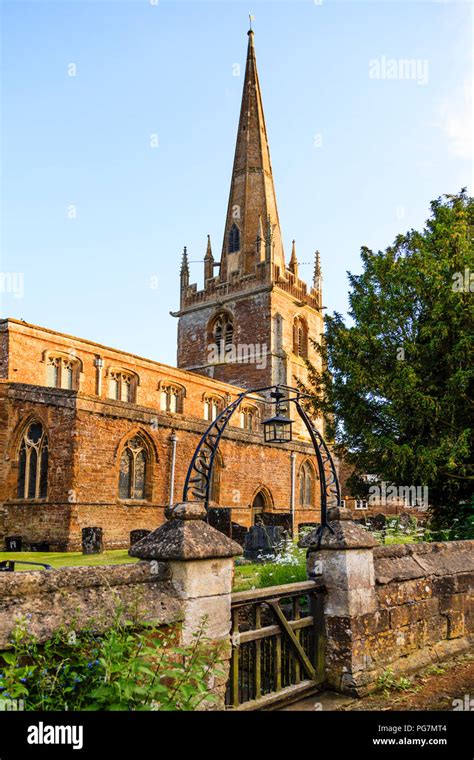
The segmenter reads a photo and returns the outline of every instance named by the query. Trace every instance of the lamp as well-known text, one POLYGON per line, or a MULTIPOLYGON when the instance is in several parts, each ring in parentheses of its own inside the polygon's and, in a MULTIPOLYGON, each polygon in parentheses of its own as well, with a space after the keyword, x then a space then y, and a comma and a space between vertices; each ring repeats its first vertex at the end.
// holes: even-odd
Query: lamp
POLYGON ((285 397, 278 388, 269 395, 275 399, 276 405, 276 414, 272 417, 263 421, 264 431, 264 438, 266 443, 287 443, 292 441, 292 429, 293 421, 286 417, 281 410, 281 400, 285 397))

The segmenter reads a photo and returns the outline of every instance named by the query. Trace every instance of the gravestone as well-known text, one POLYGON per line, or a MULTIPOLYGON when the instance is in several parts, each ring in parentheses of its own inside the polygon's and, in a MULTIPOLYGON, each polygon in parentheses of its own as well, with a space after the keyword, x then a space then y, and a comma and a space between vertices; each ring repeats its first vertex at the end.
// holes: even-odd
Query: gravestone
POLYGON ((232 532, 231 538, 243 547, 245 542, 245 538, 249 530, 246 527, 235 522, 232 522, 231 526, 232 532))
POLYGON ((90 527, 82 529, 82 553, 85 555, 89 555, 98 554, 103 552, 103 530, 99 527, 90 527))
POLYGON ((386 517, 383 513, 379 513, 372 518, 372 524, 375 530, 382 530, 386 527, 386 523, 387 521, 386 517))
POLYGON ((277 526, 281 527, 285 531, 291 533, 292 525, 292 517, 291 513, 281 513, 263 512, 260 516, 262 520, 264 525, 269 526, 277 526))
POLYGON ((29 548, 30 552, 49 552, 50 550, 50 543, 48 542, 43 541, 41 542, 36 542, 30 543, 29 548))
POLYGON ((210 526, 218 530, 226 536, 231 537, 232 533, 231 520, 231 509, 226 507, 216 508, 212 507, 208 509, 207 517, 207 521, 210 526))
POLYGON ((150 534, 151 530, 141 529, 135 529, 130 532, 130 547, 134 546, 135 544, 146 536, 150 534))
POLYGON ((22 536, 10 536, 5 538, 5 544, 7 552, 18 552, 22 551, 22 536))
POLYGON ((277 547, 281 546, 283 539, 283 529, 279 526, 266 526, 262 524, 251 526, 245 537, 244 550, 244 558, 255 562, 264 560, 266 558, 275 556, 277 547))

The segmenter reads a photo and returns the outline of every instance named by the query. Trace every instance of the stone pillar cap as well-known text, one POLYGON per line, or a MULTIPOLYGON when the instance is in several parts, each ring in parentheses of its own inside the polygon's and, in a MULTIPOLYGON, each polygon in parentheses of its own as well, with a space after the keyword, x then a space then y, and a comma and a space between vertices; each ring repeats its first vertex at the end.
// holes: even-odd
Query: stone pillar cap
POLYGON ((145 560, 190 560, 234 557, 242 554, 242 549, 240 545, 203 521, 207 513, 203 502, 199 501, 180 503, 165 511, 168 521, 136 543, 129 549, 129 555, 145 560))
POLYGON ((321 540, 317 528, 310 532, 299 541, 298 545, 303 548, 327 550, 366 549, 372 548, 378 544, 371 533, 360 525, 353 522, 350 510, 340 507, 328 509, 328 526, 322 532, 321 540))

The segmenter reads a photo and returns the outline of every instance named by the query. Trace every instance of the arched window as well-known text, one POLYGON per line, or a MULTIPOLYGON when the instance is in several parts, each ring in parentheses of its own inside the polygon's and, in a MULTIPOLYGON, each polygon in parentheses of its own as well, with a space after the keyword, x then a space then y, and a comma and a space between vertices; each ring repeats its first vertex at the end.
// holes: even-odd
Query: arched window
POLYGON ((123 450, 120 461, 119 486, 119 498, 129 500, 145 500, 146 496, 146 485, 148 470, 149 457, 146 445, 141 436, 137 435, 130 439, 126 444, 123 450))
POLYGON ((249 432, 256 432, 258 428, 258 410, 254 407, 248 406, 244 406, 240 408, 240 424, 241 428, 249 432))
POLYGON ((160 407, 162 411, 172 413, 183 413, 183 403, 185 392, 183 388, 169 384, 164 385, 160 385, 160 407))
POLYGON ((47 492, 48 450, 48 440, 41 423, 32 421, 27 427, 22 437, 19 453, 18 472, 18 482, 17 495, 19 499, 39 499, 46 498, 47 492))
POLYGON ((121 401, 134 403, 136 398, 136 377, 131 373, 115 369, 110 371, 109 375, 108 394, 108 398, 121 401))
POLYGON ((212 396, 206 396, 204 399, 204 419, 207 421, 214 421, 223 409, 223 404, 222 400, 218 397, 212 396))
POLYGON ((46 360, 46 383, 48 387, 61 388, 61 389, 76 390, 78 386, 80 368, 79 363, 76 359, 60 355, 49 354, 46 360))
POLYGON ((227 312, 222 312, 215 318, 211 329, 212 334, 211 338, 217 348, 218 354, 218 361, 223 362, 225 361, 226 353, 226 349, 232 346, 234 331, 232 315, 227 312))
POLYGON ((307 358, 308 356, 308 330, 306 322, 301 317, 296 317, 293 324, 293 353, 300 357, 307 358))
POLYGON ((299 478, 299 504, 303 507, 314 507, 315 483, 315 477, 314 470, 310 462, 305 462, 300 469, 299 478))
POLYGON ((228 252, 231 253, 238 252, 240 249, 240 230, 234 222, 229 232, 228 248, 228 252))

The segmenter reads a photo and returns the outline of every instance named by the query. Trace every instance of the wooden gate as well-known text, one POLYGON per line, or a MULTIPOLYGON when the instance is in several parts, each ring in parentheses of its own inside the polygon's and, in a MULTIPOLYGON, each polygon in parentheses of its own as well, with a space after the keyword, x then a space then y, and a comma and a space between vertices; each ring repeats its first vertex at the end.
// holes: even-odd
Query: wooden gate
POLYGON ((323 603, 321 591, 313 581, 302 582, 236 593, 232 594, 232 651, 230 675, 226 698, 227 708, 235 710, 257 710, 276 707, 316 691, 324 678, 323 603))

